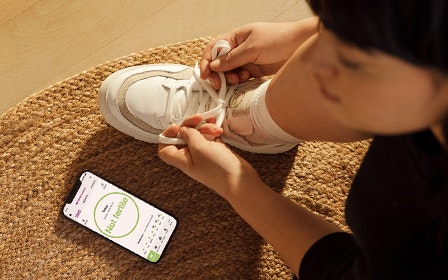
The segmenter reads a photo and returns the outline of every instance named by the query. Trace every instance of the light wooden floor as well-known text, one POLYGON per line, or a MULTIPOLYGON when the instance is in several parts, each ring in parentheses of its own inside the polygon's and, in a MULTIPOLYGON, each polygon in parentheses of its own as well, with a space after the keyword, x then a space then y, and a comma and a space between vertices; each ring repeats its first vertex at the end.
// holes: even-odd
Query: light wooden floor
POLYGON ((223 33, 243 24, 256 21, 294 21, 311 15, 305 0, 285 0, 279 1, 261 0, 132 0, 17 0, 1 0, 0 5, 0 115, 29 95, 62 80, 106 61, 148 48, 206 36, 212 36, 223 33))

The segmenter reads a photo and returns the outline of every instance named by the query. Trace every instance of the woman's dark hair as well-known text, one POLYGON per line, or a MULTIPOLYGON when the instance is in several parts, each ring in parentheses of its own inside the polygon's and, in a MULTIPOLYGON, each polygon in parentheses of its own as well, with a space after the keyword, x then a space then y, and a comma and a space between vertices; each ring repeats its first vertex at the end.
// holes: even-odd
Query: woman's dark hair
POLYGON ((335 33, 342 39, 354 44, 364 49, 374 48, 399 57, 417 65, 433 67, 448 73, 448 1, 444 0, 340 0, 308 0, 311 8, 320 18, 324 25, 335 33))
MULTIPOLYGON (((363 49, 376 49, 395 56, 414 64, 435 69, 448 74, 448 0, 318 0, 308 0, 310 7, 320 19, 324 26, 332 31, 340 38, 363 49)), ((444 123, 444 138, 448 140, 448 115, 444 123)))

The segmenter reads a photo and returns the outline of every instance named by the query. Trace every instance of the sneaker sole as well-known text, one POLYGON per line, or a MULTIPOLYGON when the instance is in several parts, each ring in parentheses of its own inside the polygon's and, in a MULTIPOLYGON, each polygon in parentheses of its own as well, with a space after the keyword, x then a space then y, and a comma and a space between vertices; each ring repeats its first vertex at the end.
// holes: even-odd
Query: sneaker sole
POLYGON ((283 153, 292 149, 299 144, 293 144, 285 145, 287 144, 275 145, 246 145, 242 143, 227 137, 223 136, 222 135, 222 140, 227 144, 231 146, 233 146, 239 149, 253 153, 260 154, 276 154, 283 153))

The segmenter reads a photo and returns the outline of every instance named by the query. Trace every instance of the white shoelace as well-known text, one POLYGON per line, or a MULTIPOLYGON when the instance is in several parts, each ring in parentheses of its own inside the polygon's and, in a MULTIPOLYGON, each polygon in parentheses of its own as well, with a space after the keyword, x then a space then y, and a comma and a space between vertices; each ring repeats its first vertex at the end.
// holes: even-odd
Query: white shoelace
MULTIPOLYGON (((220 127, 224 121, 226 108, 236 86, 235 84, 228 89, 223 71, 218 73, 221 83, 221 88, 218 93, 209 82, 200 78, 200 70, 197 62, 194 68, 192 80, 189 86, 186 88, 185 93, 189 99, 189 104, 198 104, 198 106, 189 106, 183 115, 187 117, 197 113, 201 115, 203 120, 216 116, 216 126, 220 127), (210 97, 217 106, 207 111, 204 111, 206 106, 209 101, 210 97)), ((212 60, 214 60, 218 57, 229 53, 231 49, 228 41, 220 40, 215 45, 212 50, 212 60)), ((169 94, 167 108, 166 116, 170 121, 174 118, 172 113, 177 103, 175 99, 177 88, 172 88, 169 94)), ((179 138, 172 138, 164 136, 160 133, 159 138, 159 143, 174 145, 186 145, 185 141, 179 138)), ((208 139, 212 139, 213 137, 207 137, 208 139)))

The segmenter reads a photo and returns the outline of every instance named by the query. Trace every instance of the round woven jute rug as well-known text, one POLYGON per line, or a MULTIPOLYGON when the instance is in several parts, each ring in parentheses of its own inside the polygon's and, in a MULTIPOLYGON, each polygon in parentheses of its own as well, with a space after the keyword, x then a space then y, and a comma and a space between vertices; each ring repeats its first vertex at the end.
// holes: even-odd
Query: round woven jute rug
MULTIPOLYGON (((163 163, 157 156, 157 145, 137 141, 110 127, 102 118, 97 108, 97 91, 102 81, 110 74, 124 67, 151 63, 176 63, 192 65, 199 60, 202 50, 210 39, 199 39, 147 50, 104 63, 54 85, 31 96, 0 117, 0 193, 1 197, 0 220, 0 279, 265 279, 292 279, 292 274, 273 249, 244 222, 226 202, 213 192, 176 169, 163 163), (86 169, 97 173, 173 215, 178 219, 178 227, 160 263, 152 264, 66 219, 61 213, 61 209, 79 173, 86 169)), ((307 142, 288 152, 277 155, 259 155, 237 151, 253 164, 265 182, 275 190, 345 229, 343 210, 347 192, 369 143, 361 142, 346 144, 307 142)))

